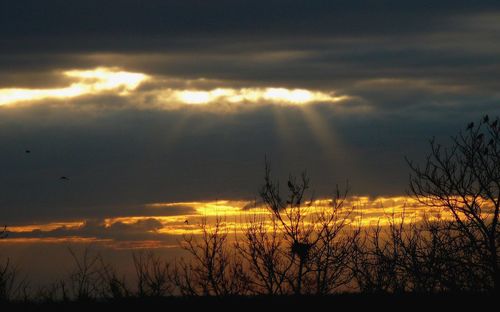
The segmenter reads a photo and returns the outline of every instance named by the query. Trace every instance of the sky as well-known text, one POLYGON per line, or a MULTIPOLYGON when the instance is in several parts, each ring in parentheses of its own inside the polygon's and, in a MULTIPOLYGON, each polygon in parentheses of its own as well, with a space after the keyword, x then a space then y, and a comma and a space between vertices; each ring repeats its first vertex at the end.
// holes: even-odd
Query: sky
POLYGON ((404 157, 421 163, 429 150, 428 141, 432 136, 445 143, 470 121, 500 114, 500 4, 496 1, 375 1, 247 0, 180 1, 98 0, 74 1, 0 0, 0 222, 11 227, 11 238, 72 237, 125 241, 136 240, 162 240, 168 245, 175 241, 165 229, 171 225, 179 225, 173 230, 183 230, 185 217, 205 215, 208 208, 242 210, 254 201, 263 182, 265 157, 270 161, 274 175, 282 180, 306 170, 317 198, 328 198, 337 184, 350 183, 350 195, 370 200, 370 208, 407 194, 409 169, 404 157))

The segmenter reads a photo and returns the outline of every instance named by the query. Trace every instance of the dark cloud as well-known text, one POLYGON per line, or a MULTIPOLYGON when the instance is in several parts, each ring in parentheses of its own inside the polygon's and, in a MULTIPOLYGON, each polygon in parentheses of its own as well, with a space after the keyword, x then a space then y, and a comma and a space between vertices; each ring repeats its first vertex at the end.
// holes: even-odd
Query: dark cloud
POLYGON ((62 226, 52 230, 45 231, 37 229, 27 232, 8 232, 9 239, 30 238, 64 238, 68 237, 81 238, 90 238, 100 240, 129 241, 161 240, 164 244, 169 242, 174 245, 176 241, 174 235, 157 233, 163 226, 161 222, 154 218, 142 219, 132 223, 114 222, 110 226, 106 226, 103 220, 93 219, 86 220, 83 226, 77 227, 70 227, 62 226))
MULTIPOLYGON (((199 200, 221 198, 255 198, 262 182, 264 154, 271 160, 277 177, 286 178, 289 172, 298 173, 307 168, 318 196, 328 196, 335 184, 349 179, 355 194, 402 194, 405 190, 408 169, 404 161, 404 156, 420 159, 426 149, 427 138, 437 135, 452 135, 465 124, 463 119, 456 119, 445 110, 431 117, 424 113, 409 115, 400 110, 389 110, 383 113, 361 114, 326 104, 312 107, 312 112, 322 117, 317 122, 323 123, 332 140, 325 143, 314 132, 311 124, 301 110, 287 107, 266 106, 232 114, 221 114, 199 110, 104 110, 97 114, 83 114, 71 107, 45 108, 36 105, 31 108, 19 108, 19 118, 1 115, 0 122, 2 152, 0 159, 2 165, 0 206, 1 219, 10 222, 23 219, 42 220, 106 216, 162 214, 170 215, 190 212, 183 207, 166 207, 147 211, 143 208, 145 203, 199 200), (61 175, 69 176, 69 181, 58 180, 61 175), (28 156, 24 152, 26 147, 32 151, 28 156), (276 118, 282 119, 283 130, 276 118)), ((456 115, 460 118, 469 107, 465 104, 456 115)), ((493 115, 499 112, 486 105, 493 115)))
POLYGON ((280 0, 254 1, 202 1, 198 0, 176 1, 145 1, 131 0, 109 1, 88 1, 75 3, 59 0, 44 1, 25 0, 16 2, 2 1, 1 34, 5 38, 62 37, 104 37, 108 35, 137 36, 140 43, 141 37, 168 36, 174 37, 197 36, 259 35, 306 34, 337 34, 346 35, 387 34, 424 31, 445 25, 448 17, 466 13, 483 12, 499 8, 496 1, 428 1, 314 1, 298 0, 286 1, 280 0))

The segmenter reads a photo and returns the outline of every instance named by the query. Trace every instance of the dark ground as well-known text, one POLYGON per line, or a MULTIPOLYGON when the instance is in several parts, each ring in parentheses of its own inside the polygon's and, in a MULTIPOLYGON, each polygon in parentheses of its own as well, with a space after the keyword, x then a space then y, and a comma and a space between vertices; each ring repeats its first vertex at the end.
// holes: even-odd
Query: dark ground
POLYGON ((379 311, 396 311, 419 310, 427 312, 443 309, 443 311, 454 311, 458 310, 479 311, 485 307, 490 311, 497 311, 500 297, 492 294, 450 294, 428 295, 373 295, 345 294, 339 295, 318 297, 314 296, 290 297, 286 296, 278 297, 226 297, 222 298, 208 297, 202 297, 190 298, 182 297, 154 299, 126 299, 117 301, 95 302, 41 303, 16 303, 0 304, 0 311, 68 311, 117 310, 129 310, 141 312, 150 311, 181 311, 200 310, 221 311, 247 311, 264 312, 263 310, 275 309, 279 312, 293 310, 308 312, 312 309, 323 311, 356 311, 360 309, 369 309, 379 311))

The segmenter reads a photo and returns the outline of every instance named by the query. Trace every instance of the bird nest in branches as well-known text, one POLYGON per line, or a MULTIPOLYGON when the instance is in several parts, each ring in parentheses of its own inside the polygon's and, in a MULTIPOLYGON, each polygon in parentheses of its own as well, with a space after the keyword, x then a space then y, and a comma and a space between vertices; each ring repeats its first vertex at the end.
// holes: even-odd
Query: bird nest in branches
POLYGON ((312 244, 309 243, 299 242, 296 241, 292 243, 291 247, 291 251, 292 255, 296 255, 301 259, 307 259, 307 258, 312 247, 312 244))

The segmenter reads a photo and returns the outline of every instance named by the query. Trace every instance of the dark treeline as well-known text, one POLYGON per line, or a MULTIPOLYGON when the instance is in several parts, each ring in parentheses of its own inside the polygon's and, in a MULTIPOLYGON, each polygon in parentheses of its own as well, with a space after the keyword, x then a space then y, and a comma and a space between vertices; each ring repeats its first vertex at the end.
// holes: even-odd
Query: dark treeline
POLYGON ((180 245, 190 256, 172 261, 168 261, 151 252, 133 253, 135 276, 132 283, 102 257, 87 250, 82 254, 70 250, 75 268, 67 278, 33 291, 26 281, 17 279, 17 271, 11 263, 5 261, 0 268, 0 301, 17 300, 51 302, 92 301, 106 299, 185 297, 201 297, 329 295, 352 292, 370 295, 467 293, 500 293, 499 243, 500 177, 500 127, 497 119, 491 120, 486 115, 478 124, 471 123, 452 140, 452 144, 445 147, 431 139, 431 150, 423 166, 408 161, 411 172, 408 193, 425 206, 443 208, 452 218, 430 218, 415 222, 406 222, 403 216, 390 215, 387 224, 362 227, 353 222, 351 218, 354 208, 344 205, 348 192, 348 185, 336 188, 327 208, 313 209, 308 176, 304 173, 298 177, 290 176, 284 188, 272 178, 270 165, 266 162, 264 183, 260 191, 260 197, 270 213, 265 217, 255 215, 243 224, 244 233, 233 239, 223 218, 218 218, 214 223, 202 222, 199 234, 184 237, 180 245))

